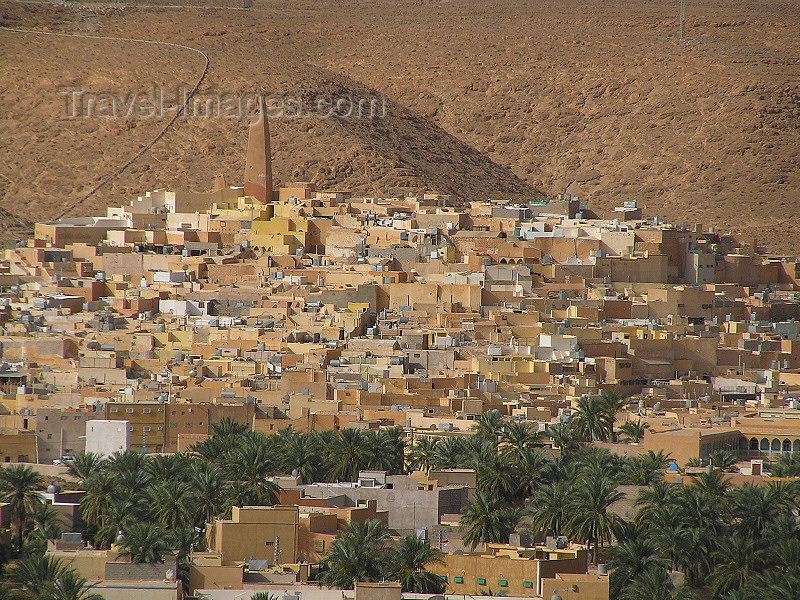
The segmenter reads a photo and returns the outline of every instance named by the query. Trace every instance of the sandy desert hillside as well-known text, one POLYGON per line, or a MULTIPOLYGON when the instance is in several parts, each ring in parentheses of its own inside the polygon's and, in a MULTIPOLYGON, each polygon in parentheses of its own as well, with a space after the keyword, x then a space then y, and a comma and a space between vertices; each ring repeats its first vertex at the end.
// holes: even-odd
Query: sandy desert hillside
POLYGON ((494 197, 529 199, 566 190, 581 195, 602 212, 626 200, 639 200, 650 214, 754 233, 771 250, 800 254, 800 235, 794 229, 800 196, 800 6, 797 2, 708 0, 688 1, 685 42, 677 40, 677 3, 648 0, 541 0, 418 2, 396 0, 320 2, 256 1, 253 9, 18 2, 0 1, 0 222, 7 236, 23 230, 26 221, 48 218, 74 206, 70 215, 90 214, 156 187, 207 189, 220 171, 234 184, 243 180, 245 125, 232 119, 179 119, 151 146, 169 119, 67 118, 63 91, 80 88, 93 92, 144 93, 156 86, 192 88, 204 69, 205 58, 189 49, 136 42, 11 32, 8 28, 169 42, 202 50, 211 63, 199 90, 206 95, 256 92, 299 99, 311 107, 319 97, 386 98, 384 119, 276 118, 271 121, 276 180, 313 180, 321 187, 369 193, 400 187, 424 187, 454 194, 464 200, 494 197), (142 150, 142 156, 84 201, 77 202, 142 150))

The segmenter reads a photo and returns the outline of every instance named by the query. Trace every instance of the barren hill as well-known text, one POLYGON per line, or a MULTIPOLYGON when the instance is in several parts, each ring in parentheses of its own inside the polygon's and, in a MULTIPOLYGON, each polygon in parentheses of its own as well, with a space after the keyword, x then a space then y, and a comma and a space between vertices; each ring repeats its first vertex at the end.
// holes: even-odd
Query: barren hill
MULTIPOLYGON (((689 1, 685 42, 677 41, 677 3, 648 0, 539 0, 411 2, 401 0, 302 2, 256 0, 254 9, 0 2, 2 27, 169 42, 201 50, 209 57, 210 67, 200 87, 202 98, 258 92, 303 102, 306 118, 277 117, 271 121, 276 180, 314 180, 321 187, 372 193, 391 187, 422 187, 452 193, 465 200, 493 197, 527 198, 568 189, 603 210, 627 200, 639 200, 650 214, 753 232, 772 249, 798 253, 793 225, 800 200, 800 7, 792 2, 689 1), (385 98, 386 118, 321 118, 315 101, 324 98, 385 98)), ((217 118, 180 118, 150 147, 170 118, 67 118, 64 91, 81 88, 89 92, 144 93, 162 85, 167 91, 193 87, 203 70, 204 58, 190 49, 125 41, 0 31, 0 208, 24 219, 43 219, 69 207, 140 151, 144 154, 70 214, 87 214, 155 187, 207 189, 219 171, 235 183, 242 179, 246 127, 239 121, 217 118)), ((0 225, 14 227, 14 220, 0 209, 0 225)))

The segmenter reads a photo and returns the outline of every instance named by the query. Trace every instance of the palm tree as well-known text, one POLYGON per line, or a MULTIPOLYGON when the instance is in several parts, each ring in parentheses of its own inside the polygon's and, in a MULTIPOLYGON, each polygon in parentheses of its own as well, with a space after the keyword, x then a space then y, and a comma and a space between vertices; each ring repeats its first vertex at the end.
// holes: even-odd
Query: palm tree
POLYGON ((522 421, 511 421, 504 426, 501 435, 501 440, 505 447, 507 453, 512 454, 517 451, 536 445, 539 441, 539 432, 535 430, 532 424, 522 421))
POLYGON ((686 564, 687 548, 691 546, 693 533, 684 523, 680 507, 675 505, 670 505, 659 508, 653 507, 642 519, 642 510, 637 514, 636 521, 644 529, 644 535, 658 547, 661 554, 670 561, 671 568, 676 569, 686 564))
POLYGON ((43 477, 32 468, 21 464, 17 464, 5 469, 0 469, 0 500, 9 504, 12 522, 16 525, 18 551, 22 553, 23 543, 23 532, 29 516, 40 496, 37 491, 43 487, 43 477))
POLYGON ((613 422, 609 416, 607 403, 600 397, 582 397, 578 400, 575 412, 570 419, 576 436, 585 441, 606 441, 610 438, 613 426, 613 422))
POLYGON ((781 455, 773 466, 772 469, 772 475, 776 477, 796 477, 800 476, 800 454, 796 453, 787 453, 781 455))
POLYGON ((436 458, 437 448, 440 441, 436 436, 422 435, 417 438, 416 442, 412 448, 409 457, 409 463, 412 468, 416 470, 421 470, 428 474, 436 465, 436 458))
POLYGON ((730 478, 725 478, 721 472, 717 471, 711 471, 710 473, 704 472, 690 482, 699 492, 708 498, 722 498, 730 488, 730 478))
POLYGON ((131 450, 127 450, 123 452, 119 451, 114 453, 108 460, 107 464, 107 468, 112 471, 117 473, 130 472, 137 472, 145 469, 146 455, 131 450))
POLYGON ((636 537, 621 544, 613 549, 611 565, 613 569, 610 578, 611 597, 617 597, 622 588, 630 583, 637 577, 651 569, 665 569, 668 565, 667 561, 659 555, 658 549, 654 543, 642 537, 636 537))
POLYGON ((635 521, 640 527, 647 528, 647 523, 652 521, 652 517, 655 513, 667 508, 675 505, 679 497, 680 487, 676 485, 663 480, 657 480, 651 484, 651 486, 640 491, 636 499, 635 504, 639 509, 635 517, 635 521))
POLYGON ((608 434, 611 441, 616 441, 616 434, 614 430, 614 426, 616 422, 616 415, 629 404, 628 400, 615 390, 602 390, 599 398, 603 406, 610 428, 608 434))
POLYGON ((461 519, 461 526, 467 530, 462 537, 465 544, 470 545, 473 549, 480 543, 507 543, 510 535, 514 531, 522 516, 522 510, 515 508, 510 508, 502 504, 498 498, 482 492, 477 492, 466 508, 461 519))
POLYGON ((464 437, 448 436, 439 442, 436 447, 435 454, 435 463, 437 468, 457 468, 465 466, 467 459, 467 441, 464 437))
POLYGON ((124 532, 123 538, 120 543, 121 556, 130 556, 132 563, 161 563, 169 550, 169 546, 166 539, 166 532, 162 526, 145 522, 131 523, 124 532))
POLYGON ((173 454, 160 454, 148 455, 145 468, 155 482, 163 482, 182 478, 190 469, 192 460, 188 455, 179 453, 173 454))
POLYGON ((193 486, 196 503, 194 509, 195 518, 202 526, 224 512, 226 484, 217 468, 206 463, 199 462, 193 469, 193 474, 189 482, 193 486))
POLYGON ((17 562, 11 578, 13 582, 20 586, 30 597, 39 598, 45 591, 49 583, 54 582, 66 572, 66 565, 60 560, 51 556, 34 554, 17 562))
POLYGON ((67 569, 54 581, 48 582, 44 587, 44 592, 39 596, 40 600, 103 600, 104 596, 91 592, 91 588, 97 585, 97 583, 87 584, 87 580, 71 569, 67 569))
POLYGON ((562 454, 568 453, 574 450, 578 447, 578 442, 575 436, 575 431, 571 421, 564 423, 557 423, 548 427, 545 434, 552 439, 554 447, 559 448, 562 454))
POLYGON ((39 499, 34 504, 34 508, 31 514, 31 519, 34 529, 27 534, 28 538, 28 544, 26 547, 26 554, 32 551, 43 554, 47 548, 47 543, 49 539, 54 539, 60 536, 62 530, 58 512, 50 505, 46 503, 43 499, 39 499))
POLYGON ((237 422, 229 417, 222 417, 219 422, 211 424, 212 435, 215 437, 220 437, 237 436, 242 435, 250 431, 249 424, 237 422))
POLYGON ((756 539, 761 536, 763 531, 769 527, 787 507, 781 505, 777 499, 778 493, 776 488, 772 486, 756 486, 748 482, 731 492, 731 507, 733 515, 737 520, 735 527, 738 534, 745 538, 756 539))
POLYGON ((323 562, 326 569, 320 576, 320 582, 328 586, 352 589, 355 581, 379 581, 385 574, 385 567, 387 563, 387 551, 388 531, 383 523, 375 520, 369 520, 363 523, 353 523, 333 541, 328 554, 323 562))
POLYGON ((538 535, 539 531, 556 536, 563 534, 568 517, 567 501, 571 494, 567 480, 558 480, 553 483, 539 487, 529 502, 529 513, 532 518, 532 524, 535 529, 534 533, 538 535))
POLYGON ((148 492, 151 504, 151 514, 154 520, 170 529, 177 529, 183 527, 192 527, 194 523, 194 512, 197 502, 193 487, 188 483, 175 478, 153 485, 148 492))
POLYGON ((516 492, 511 495, 516 500, 522 500, 531 496, 539 483, 545 478, 544 472, 549 465, 544 453, 538 448, 528 446, 514 452, 511 456, 504 454, 503 456, 506 460, 511 459, 511 466, 516 477, 516 492))
POLYGON ((624 435, 629 443, 640 443, 644 436, 646 431, 649 427, 649 424, 643 423, 638 419, 636 422, 628 421, 619 427, 618 431, 624 435))
MULTIPOLYGON (((481 455, 473 455, 473 464, 476 469, 477 477, 477 491, 486 495, 507 500, 511 500, 518 488, 515 473, 504 457, 497 454, 493 448, 489 449, 485 448, 486 453, 481 455)), ((491 446, 491 442, 484 442, 485 446, 491 446)))
POLYGON ((403 428, 399 427, 390 427, 386 428, 381 428, 377 433, 372 436, 372 441, 373 447, 371 451, 372 461, 370 468, 375 468, 387 471, 389 475, 403 474, 405 465, 405 451, 406 445, 403 438, 404 434, 403 428))
POLYGON ((439 576, 426 570, 426 566, 432 563, 443 563, 441 551, 431 547, 428 541, 419 539, 412 535, 401 539, 398 547, 391 553, 392 576, 401 582, 403 592, 430 594, 442 594, 446 586, 439 576))
POLYGON ((348 428, 339 431, 333 441, 329 449, 329 456, 328 477, 330 481, 356 481, 359 471, 369 467, 373 459, 372 453, 374 448, 366 434, 362 430, 348 428))
POLYGON ((106 467, 106 461, 100 454, 82 452, 75 455, 74 460, 69 463, 68 468, 68 472, 73 476, 80 480, 82 484, 86 485, 86 481, 106 467))
POLYGON ((758 548, 757 541, 736 536, 732 536, 720 541, 713 557, 715 566, 711 577, 715 593, 719 595, 734 590, 742 588, 750 575, 759 570, 765 556, 765 552, 758 548))
POLYGON ((611 540, 621 521, 620 516, 608 510, 611 505, 624 497, 623 493, 617 491, 614 481, 605 477, 591 477, 581 481, 574 491, 568 502, 569 509, 572 513, 567 528, 570 536, 594 546, 594 560, 598 560, 598 549, 603 547, 604 543, 611 540))
POLYGON ((81 514, 84 521, 89 524, 99 527, 103 525, 105 516, 108 512, 110 508, 112 500, 116 490, 116 475, 109 471, 101 471, 89 477, 86 481, 86 494, 81 501, 81 514))
POLYGON ((726 450, 716 450, 708 458, 708 462, 712 467, 727 471, 738 462, 737 456, 733 452, 726 450))
POLYGON ((280 487, 276 484, 265 479, 276 470, 276 460, 271 443, 263 434, 250 434, 243 443, 237 446, 227 457, 227 468, 228 474, 231 479, 245 483, 252 489, 256 496, 258 505, 273 504, 277 503, 280 487))
POLYGON ((694 597, 690 590, 684 587, 675 589, 666 570, 662 568, 653 568, 641 574, 627 587, 620 593, 619 600, 692 600, 694 597))
POLYGON ((281 468, 284 473, 291 473, 296 470, 304 484, 311 484, 318 480, 320 473, 319 449, 314 442, 314 438, 304 434, 291 432, 284 437, 280 446, 282 457, 281 468))
POLYGON ((504 428, 504 420, 498 409, 492 409, 481 414, 477 422, 472 427, 479 439, 483 441, 497 442, 504 428))

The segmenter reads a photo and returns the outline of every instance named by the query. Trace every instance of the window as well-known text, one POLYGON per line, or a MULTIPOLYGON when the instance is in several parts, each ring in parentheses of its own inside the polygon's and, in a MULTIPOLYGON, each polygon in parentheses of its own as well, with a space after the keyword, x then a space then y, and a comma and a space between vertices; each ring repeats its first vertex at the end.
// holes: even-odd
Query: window
POLYGON ((47 436, 47 440, 52 439, 53 434, 52 433, 48 433, 47 436))
POLYGON ((126 413, 132 413, 134 412, 134 408, 132 407, 127 407, 126 409, 126 413))
POLYGON ((63 415, 59 418, 63 421, 63 420, 67 420, 69 416, 63 415))
POLYGON ((462 576, 457 576, 455 577, 454 578, 454 582, 457 583, 463 583, 464 579, 462 576))
POLYGON ((191 428, 193 427, 193 423, 191 422, 186 422, 186 426, 187 428, 191 428))
POLYGON ((508 587, 508 580, 506 580, 502 579, 498 581, 499 586, 504 587, 508 587))
POLYGON ((446 582, 448 578, 447 575, 439 575, 439 579, 444 582, 446 582))
POLYGON ((76 415, 74 418, 75 421, 77 421, 81 419, 81 416, 80 415, 76 415))
POLYGON ((151 427, 149 426, 144 426, 143 429, 144 432, 148 432, 151 431, 151 427))
POLYGON ((150 414, 152 411, 153 410, 149 407, 145 407, 143 410, 143 413, 148 414, 150 414))
POLYGON ((110 409, 109 409, 111 413, 117 413, 118 411, 118 407, 110 407, 110 409))
POLYGON ((177 428, 178 425, 177 422, 170 422, 169 425, 170 428, 177 428))
POLYGON ((486 579, 484 578, 477 578, 477 581, 478 585, 485 585, 486 583, 486 579))
POLYGON ((524 580, 523 585, 525 588, 531 588, 533 587, 533 583, 530 581, 525 581, 524 580))

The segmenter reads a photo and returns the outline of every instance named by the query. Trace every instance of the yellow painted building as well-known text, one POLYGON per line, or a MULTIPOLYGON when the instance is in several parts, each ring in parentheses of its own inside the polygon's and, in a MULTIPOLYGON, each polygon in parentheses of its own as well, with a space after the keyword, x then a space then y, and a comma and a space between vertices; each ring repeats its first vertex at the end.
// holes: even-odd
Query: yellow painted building
POLYGON ((450 594, 478 596, 487 594, 490 590, 496 595, 500 594, 512 596, 534 596, 541 593, 542 579, 552 577, 559 573, 585 574, 588 566, 588 551, 584 549, 574 549, 552 550, 543 547, 531 548, 519 548, 498 544, 489 544, 486 553, 447 554, 443 556, 443 563, 431 565, 430 570, 441 577, 446 584, 446 593, 450 594))
POLYGON ((252 559, 268 560, 270 564, 292 563, 296 560, 299 544, 299 510, 297 506, 278 505, 273 507, 233 507, 231 520, 218 519, 208 525, 206 532, 208 549, 221 554, 223 566, 252 559))

